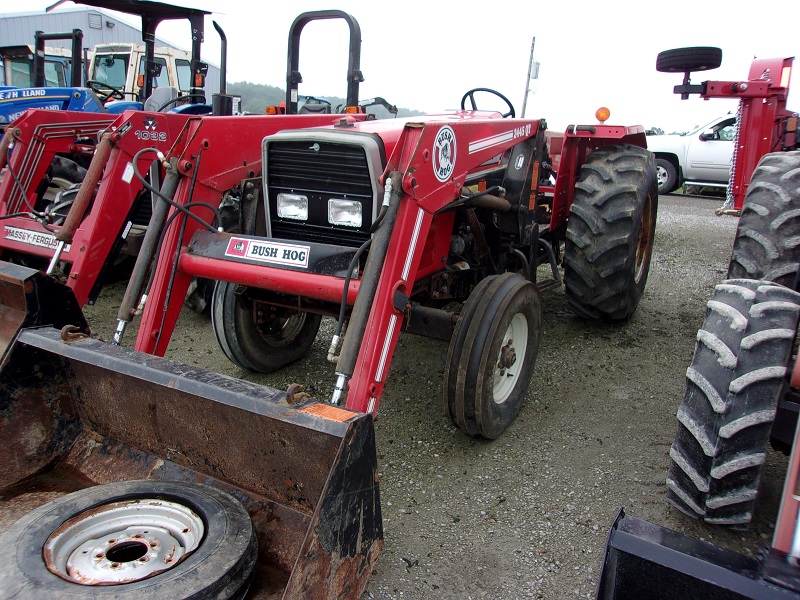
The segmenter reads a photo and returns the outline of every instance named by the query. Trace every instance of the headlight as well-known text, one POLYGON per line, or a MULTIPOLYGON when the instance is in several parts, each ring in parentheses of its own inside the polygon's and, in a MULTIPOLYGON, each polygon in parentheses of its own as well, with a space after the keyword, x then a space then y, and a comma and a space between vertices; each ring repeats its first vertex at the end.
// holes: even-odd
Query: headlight
POLYGON ((299 220, 308 220, 308 198, 304 195, 284 193, 279 193, 277 197, 277 211, 280 218, 299 220))
POLYGON ((361 227, 362 223, 362 206, 359 201, 340 199, 328 199, 328 220, 330 224, 354 227, 361 227))

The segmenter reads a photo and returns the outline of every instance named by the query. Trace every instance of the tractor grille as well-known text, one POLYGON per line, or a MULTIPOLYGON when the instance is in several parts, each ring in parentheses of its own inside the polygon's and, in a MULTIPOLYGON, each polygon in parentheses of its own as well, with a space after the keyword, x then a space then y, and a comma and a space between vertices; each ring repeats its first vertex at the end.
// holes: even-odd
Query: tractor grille
POLYGON ((306 136, 304 140, 274 140, 267 143, 264 156, 266 171, 265 186, 267 207, 270 224, 270 236, 274 238, 321 243, 351 247, 358 247, 370 237, 369 232, 374 216, 376 194, 365 149, 361 144, 309 140, 306 136), (358 201, 362 208, 362 223, 359 227, 330 224, 328 220, 328 200, 332 198, 358 201), (298 194, 308 197, 308 219, 304 221, 277 217, 277 198, 280 193, 298 194))

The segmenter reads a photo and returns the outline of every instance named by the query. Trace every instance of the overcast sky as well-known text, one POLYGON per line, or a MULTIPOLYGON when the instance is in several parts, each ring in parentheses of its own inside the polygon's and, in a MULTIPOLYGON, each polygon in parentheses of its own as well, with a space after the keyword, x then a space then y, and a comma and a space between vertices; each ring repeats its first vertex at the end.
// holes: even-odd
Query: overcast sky
MULTIPOLYGON (((247 81, 285 88, 288 33, 292 21, 305 10, 340 9, 354 16, 362 27, 361 69, 365 78, 360 89, 360 97, 382 96, 398 106, 428 112, 457 108, 465 91, 478 86, 499 90, 511 100, 519 117, 522 113, 532 41, 535 36, 534 60, 540 63, 539 79, 531 82, 524 116, 545 119, 551 129, 562 130, 571 123, 595 123, 595 109, 606 105, 611 111, 610 123, 659 127, 667 131, 684 130, 736 109, 737 101, 719 99, 704 101, 695 96, 683 101, 671 91, 682 75, 655 72, 656 54, 665 49, 692 46, 719 46, 724 52, 720 69, 695 75, 693 84, 706 80, 746 80, 752 58, 800 56, 800 41, 788 24, 797 16, 798 0, 768 0, 739 7, 724 0, 672 0, 667 2, 558 0, 539 2, 405 0, 401 2, 342 0, 277 2, 241 0, 171 2, 213 12, 206 22, 204 60, 219 65, 219 39, 210 20, 218 22, 228 38, 228 82, 247 81)), ((300 68, 304 81, 300 94, 345 96, 348 30, 343 20, 308 24, 301 39, 300 68)), ((163 23, 157 35, 181 47, 190 48, 188 25, 163 23)), ((42 10, 56 0, 27 0, 24 11, 42 10)), ((789 97, 789 109, 800 110, 800 90, 789 97)), ((794 87, 800 86, 799 72, 794 87)))

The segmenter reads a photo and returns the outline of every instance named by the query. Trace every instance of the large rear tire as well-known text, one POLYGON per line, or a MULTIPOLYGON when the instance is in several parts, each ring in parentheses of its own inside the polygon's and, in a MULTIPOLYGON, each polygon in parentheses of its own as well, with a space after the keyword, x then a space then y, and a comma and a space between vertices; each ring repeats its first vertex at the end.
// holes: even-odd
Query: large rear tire
POLYGON ((320 315, 293 310, 263 303, 256 304, 244 294, 237 293, 238 284, 218 281, 214 289, 211 312, 212 325, 221 348, 227 357, 241 368, 259 373, 270 373, 305 356, 313 343, 321 323, 320 315))
POLYGON ((451 421, 470 436, 496 439, 513 421, 519 412, 530 381, 541 335, 542 308, 540 295, 535 285, 515 272, 484 278, 469 296, 459 317, 452 337, 445 367, 444 391, 446 408, 451 421))
POLYGON ((770 280, 794 289, 800 265, 800 151, 767 154, 761 160, 752 175, 740 217, 728 272, 728 278, 745 278, 770 280))
POLYGON ((0 573, 0 596, 22 600, 38 600, 42 598, 119 600, 147 598, 196 599, 206 598, 239 599, 244 597, 252 580, 258 553, 257 541, 251 519, 241 503, 228 494, 211 487, 192 483, 143 480, 100 485, 68 494, 33 510, 0 535, 0 542, 5 550, 4 563, 0 573))
POLYGON ((698 333, 693 361, 687 372, 685 395, 678 412, 678 429, 670 451, 671 463, 667 480, 669 501, 686 514, 712 523, 730 525, 750 523, 777 404, 785 384, 800 312, 800 294, 770 282, 740 279, 725 281, 717 286, 708 307, 703 327, 698 333))
POLYGON ((652 154, 639 146, 619 145, 599 149, 590 155, 583 166, 577 183, 566 232, 564 274, 566 296, 573 310, 584 318, 623 321, 633 314, 643 293, 648 275, 655 232, 658 196, 655 161, 652 154))

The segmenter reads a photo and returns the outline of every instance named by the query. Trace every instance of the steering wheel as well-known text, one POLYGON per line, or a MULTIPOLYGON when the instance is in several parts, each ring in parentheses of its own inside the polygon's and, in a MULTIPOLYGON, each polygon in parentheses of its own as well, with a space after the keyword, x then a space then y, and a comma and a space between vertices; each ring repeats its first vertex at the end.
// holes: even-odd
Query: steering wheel
POLYGON ((200 93, 190 93, 169 100, 157 108, 155 112, 162 112, 170 105, 178 103, 182 101, 187 101, 191 98, 201 98, 205 99, 205 95, 200 93))
POLYGON ((103 82, 95 80, 87 80, 86 85, 99 96, 102 103, 105 103, 111 99, 118 100, 124 100, 125 96, 123 90, 120 89, 103 82))
POLYGON ((515 118, 515 110, 509 99, 499 92, 495 90, 487 88, 473 88, 465 93, 461 100, 461 109, 466 110, 466 100, 469 99, 473 111, 474 110, 479 110, 476 104, 474 96, 475 92, 485 92, 496 96, 503 100, 509 109, 506 113, 501 113, 503 118, 515 118))

